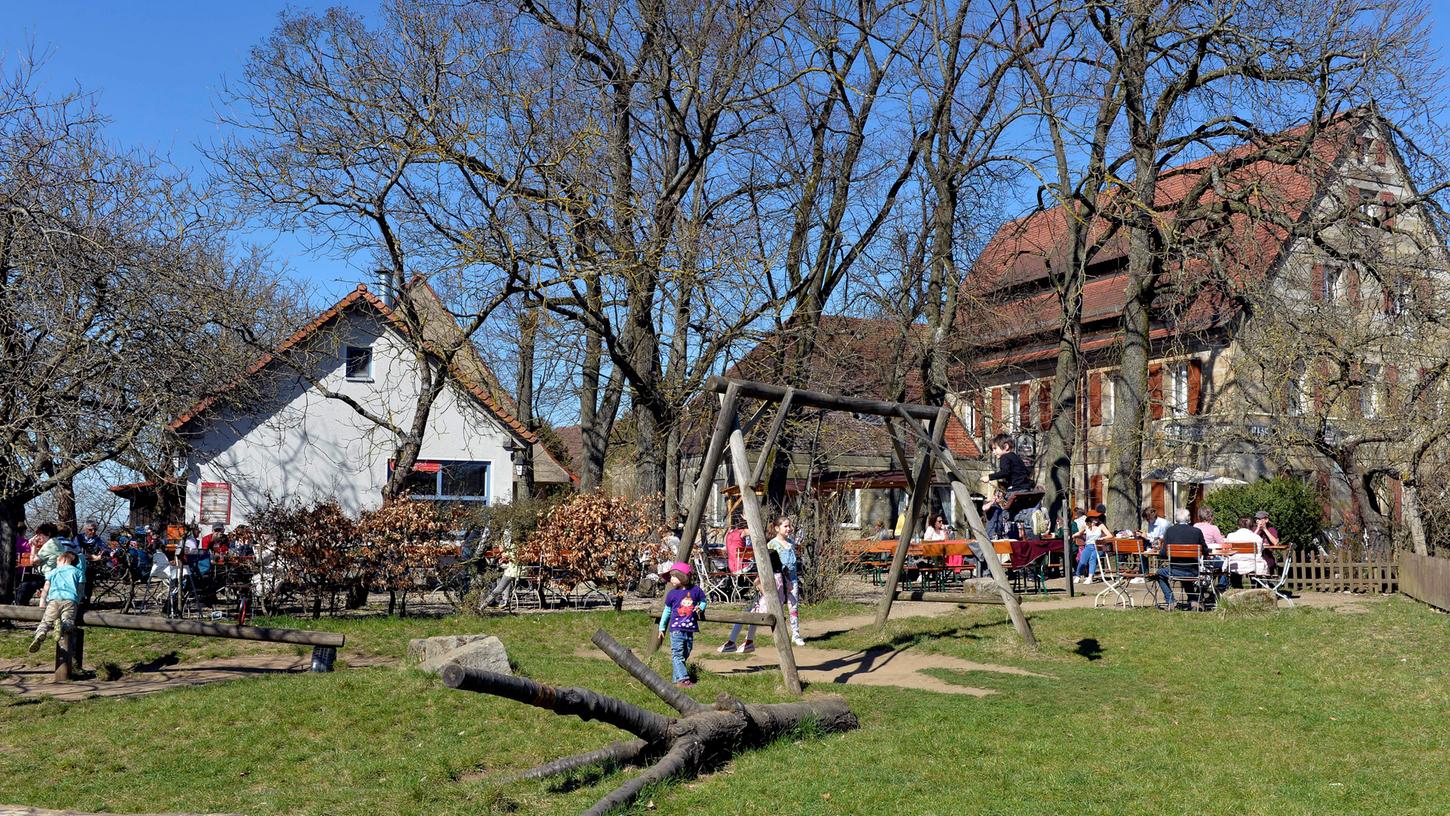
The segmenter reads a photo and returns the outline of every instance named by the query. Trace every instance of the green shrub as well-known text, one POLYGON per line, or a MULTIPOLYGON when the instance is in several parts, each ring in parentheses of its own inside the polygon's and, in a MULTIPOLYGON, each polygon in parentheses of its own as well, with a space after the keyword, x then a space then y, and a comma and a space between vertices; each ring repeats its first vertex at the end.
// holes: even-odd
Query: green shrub
POLYGON ((1307 546, 1316 539, 1323 529, 1323 500, 1312 488, 1298 480, 1286 477, 1270 480, 1263 480, 1256 483, 1219 488, 1206 496, 1206 502, 1214 511, 1217 523, 1226 535, 1234 529, 1236 520, 1241 517, 1253 517, 1256 511, 1264 510, 1269 513, 1272 526, 1278 530, 1282 542, 1307 546))

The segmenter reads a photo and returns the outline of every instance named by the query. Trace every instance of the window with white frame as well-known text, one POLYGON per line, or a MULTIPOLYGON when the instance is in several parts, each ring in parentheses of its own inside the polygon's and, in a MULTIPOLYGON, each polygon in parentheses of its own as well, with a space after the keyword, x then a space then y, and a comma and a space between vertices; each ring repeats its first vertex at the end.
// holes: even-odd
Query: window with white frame
POLYGON ((1103 425, 1112 425, 1114 418, 1114 400, 1116 371, 1103 372, 1101 379, 1100 412, 1103 425))
POLYGON ((442 461, 420 461, 415 464, 406 481, 405 490, 413 499, 428 500, 463 501, 488 503, 490 499, 490 477, 491 463, 486 461, 471 461, 446 460, 442 461))
POLYGON ((1289 415, 1294 416, 1303 416, 1307 410, 1306 397, 1308 392, 1306 386, 1306 370, 1303 361, 1301 361, 1294 364, 1289 371, 1286 386, 1286 408, 1289 415))
POLYGON ((1360 410, 1363 417, 1368 418, 1375 418, 1379 416, 1384 385, 1382 384, 1383 370, 1380 365, 1370 365, 1365 367, 1365 376, 1360 391, 1360 410))
POLYGON ((977 407, 971 399, 965 399, 961 401, 962 412, 961 416, 963 424, 966 428, 967 434, 975 440, 979 421, 979 412, 977 407))
POLYGON ((1322 286, 1323 286, 1322 299, 1328 302, 1337 302, 1344 294, 1344 289, 1347 283, 1343 267, 1331 265, 1324 268, 1322 286))
POLYGON ((1182 417, 1188 415, 1189 395, 1189 364, 1185 361, 1171 364, 1167 366, 1164 398, 1166 402, 1167 414, 1173 417, 1182 417))
POLYGON ((345 369, 346 379, 352 381, 373 381, 373 359, 372 348, 368 346, 347 346, 345 350, 345 369))
POLYGON ((854 489, 837 495, 838 505, 840 509, 840 527, 858 528, 860 524, 862 504, 862 489, 854 489))
POLYGON ((1370 218, 1374 218, 1379 214, 1378 199, 1377 192, 1371 189, 1361 188, 1358 190, 1359 196, 1358 206, 1360 213, 1370 218))
POLYGON ((1005 389, 1004 402, 1004 417, 1002 423, 1006 432, 1015 433, 1021 430, 1022 409, 1020 389, 1013 386, 1005 389))

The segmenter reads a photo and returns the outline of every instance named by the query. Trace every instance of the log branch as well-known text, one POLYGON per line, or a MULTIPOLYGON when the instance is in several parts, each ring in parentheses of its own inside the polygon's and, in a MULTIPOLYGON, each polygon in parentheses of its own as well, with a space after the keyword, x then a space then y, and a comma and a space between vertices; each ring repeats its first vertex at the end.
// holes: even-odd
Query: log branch
POLYGON ((583 816, 602 816, 632 803, 646 787, 662 782, 676 776, 689 776, 697 766, 702 752, 698 743, 689 742, 675 745, 654 765, 639 775, 629 780, 595 803, 583 816))
POLYGON ((651 742, 668 739, 671 719, 621 700, 578 687, 552 687, 523 678, 466 668, 455 663, 445 667, 442 676, 445 685, 451 688, 495 695, 586 720, 600 720, 651 742))
POLYGON ((658 697, 681 714, 688 715, 707 710, 709 708, 690 697, 678 688, 672 685, 642 662, 628 649, 614 639, 601 628, 596 631, 591 640, 599 648, 619 666, 644 685, 658 697))
POLYGON ((597 766, 609 768, 637 763, 641 757, 648 753, 652 744, 642 739, 616 742, 597 750, 559 759, 530 769, 510 777, 510 781, 541 779, 588 767, 597 766))

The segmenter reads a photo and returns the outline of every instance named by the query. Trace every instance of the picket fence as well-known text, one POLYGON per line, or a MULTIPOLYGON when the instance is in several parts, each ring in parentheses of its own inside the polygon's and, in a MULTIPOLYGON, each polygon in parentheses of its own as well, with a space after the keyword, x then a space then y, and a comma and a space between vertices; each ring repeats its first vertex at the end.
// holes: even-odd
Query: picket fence
POLYGON ((1374 593, 1395 593, 1399 587, 1399 563, 1394 560, 1381 560, 1365 556, 1353 558, 1345 551, 1327 557, 1315 556, 1291 563, 1286 586, 1295 591, 1374 593))

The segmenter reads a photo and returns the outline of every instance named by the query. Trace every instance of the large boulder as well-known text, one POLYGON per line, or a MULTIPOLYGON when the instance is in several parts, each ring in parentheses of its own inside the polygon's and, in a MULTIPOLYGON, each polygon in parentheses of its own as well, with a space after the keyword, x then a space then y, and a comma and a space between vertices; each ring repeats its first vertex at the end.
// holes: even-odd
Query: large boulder
POLYGON ((1218 607, 1226 611, 1271 611, 1277 608, 1278 597, 1271 591, 1261 588, 1228 589, 1218 601, 1218 607))
POLYGON ((512 674, 507 652, 501 641, 495 636, 477 636, 470 639, 455 648, 429 656, 418 665, 421 670, 431 673, 440 673, 447 665, 455 663, 465 668, 482 670, 505 675, 512 674))

